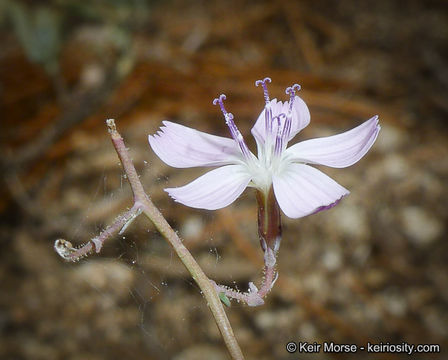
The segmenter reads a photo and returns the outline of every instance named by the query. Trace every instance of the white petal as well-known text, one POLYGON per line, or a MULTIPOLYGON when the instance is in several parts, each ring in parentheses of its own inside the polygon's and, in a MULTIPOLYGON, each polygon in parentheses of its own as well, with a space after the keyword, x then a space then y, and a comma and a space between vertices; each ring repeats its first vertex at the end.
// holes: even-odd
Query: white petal
POLYGON ((316 212, 330 208, 337 204, 342 197, 349 194, 349 191, 320 171, 310 166, 302 164, 289 164, 283 172, 273 177, 273 185, 274 193, 281 209, 289 218, 297 218, 312 214, 316 212))
POLYGON ((296 96, 294 102, 292 112, 292 122, 291 131, 288 140, 289 141, 298 133, 310 123, 310 113, 308 108, 306 104, 300 97, 296 96))
POLYGON ((251 175, 247 171, 245 167, 241 165, 228 165, 212 170, 186 185, 181 187, 164 189, 176 201, 190 207, 210 210, 214 210, 222 208, 230 204, 239 197, 247 186, 251 179, 251 175))
POLYGON ((284 157, 289 160, 307 163, 324 165, 337 168, 341 168, 349 166, 360 160, 367 152, 376 140, 380 127, 378 124, 378 117, 375 116, 358 126, 346 132, 337 135, 326 137, 313 139, 301 142, 290 147, 284 153, 284 157))
MULTIPOLYGON (((266 137, 266 108, 264 108, 258 117, 254 125, 251 130, 252 135, 253 135, 257 142, 257 144, 264 144, 266 137)), ((270 106, 272 114, 272 118, 280 114, 283 108, 283 103, 276 100, 278 99, 272 99, 270 102, 270 106)))
POLYGON ((238 146, 233 139, 212 135, 181 125, 167 121, 163 121, 163 125, 157 133, 153 136, 149 135, 148 140, 154 152, 168 165, 179 168, 184 168, 200 166, 216 166, 237 163, 241 156, 238 146))
MULTIPOLYGON (((289 141, 300 131, 308 125, 310 121, 310 112, 305 102, 300 97, 295 96, 292 112, 292 121, 290 134, 287 141, 289 141)), ((251 131, 257 142, 261 144, 265 142, 266 135, 265 114, 265 108, 259 116, 251 131)), ((289 105, 288 101, 282 102, 275 99, 270 101, 272 113, 272 117, 276 117, 282 113, 286 115, 289 109, 289 105)), ((274 127, 276 129, 277 125, 275 122, 274 127)), ((274 134, 276 134, 275 130, 274 134)))

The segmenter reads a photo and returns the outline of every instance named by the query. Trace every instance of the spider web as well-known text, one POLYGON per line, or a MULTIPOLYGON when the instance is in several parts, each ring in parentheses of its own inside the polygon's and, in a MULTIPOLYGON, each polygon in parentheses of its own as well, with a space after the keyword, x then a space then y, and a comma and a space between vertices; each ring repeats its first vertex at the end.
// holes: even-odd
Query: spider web
MULTIPOLYGON (((130 225, 123 234, 114 236, 106 241, 100 254, 95 254, 83 260, 79 267, 91 263, 93 269, 101 268, 106 280, 100 281, 93 276, 85 279, 87 285, 97 293, 100 302, 112 302, 115 306, 113 312, 119 319, 126 314, 134 314, 127 319, 119 321, 121 329, 126 329, 123 340, 130 335, 137 347, 148 349, 162 358, 168 354, 173 356, 199 344, 208 344, 220 337, 202 297, 198 293, 200 289, 185 270, 174 251, 143 215, 130 225), (210 327, 214 331, 210 337, 210 327)), ((81 222, 73 230, 76 238, 91 220, 89 214, 98 202, 113 202, 118 198, 131 196, 127 182, 122 174, 117 182, 115 173, 111 175, 103 168, 81 222), (114 184, 119 182, 119 190, 111 191, 108 182, 111 178, 114 184)), ((200 228, 204 226, 204 218, 194 214, 191 219, 179 222, 179 234, 188 248, 190 238, 202 236, 200 228)), ((195 238, 193 248, 199 248, 200 258, 206 258, 215 270, 219 267, 220 251, 214 243, 213 235, 200 246, 195 238)), ((95 236, 107 224, 103 218, 94 221, 91 237, 95 236)), ((166 183, 167 179, 160 176, 157 181, 166 183)), ((132 348, 131 344, 125 348, 132 348)))

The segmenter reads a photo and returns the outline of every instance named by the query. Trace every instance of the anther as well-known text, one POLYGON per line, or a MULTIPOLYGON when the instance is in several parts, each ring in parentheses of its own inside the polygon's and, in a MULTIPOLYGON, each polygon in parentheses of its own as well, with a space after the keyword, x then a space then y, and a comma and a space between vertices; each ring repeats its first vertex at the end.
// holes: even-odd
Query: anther
POLYGON ((285 93, 291 95, 289 96, 293 96, 295 95, 295 91, 299 91, 301 88, 302 87, 298 84, 294 84, 293 86, 289 87, 286 88, 285 93))
POLYGON ((259 80, 255 81, 255 86, 257 86, 257 88, 260 84, 263 88, 264 96, 266 104, 268 104, 270 100, 269 95, 267 88, 267 84, 265 83, 270 83, 272 82, 271 78, 267 77, 262 80, 259 80))
POLYGON ((222 101, 226 99, 226 95, 222 94, 218 98, 213 99, 213 105, 219 105, 226 121, 226 123, 229 128, 232 138, 236 141, 239 146, 242 153, 247 160, 251 159, 250 151, 244 141, 243 137, 237 127, 233 120, 234 118, 233 114, 227 112, 222 101))
POLYGON ((294 86, 288 87, 286 88, 285 93, 290 95, 289 106, 289 113, 293 112, 292 111, 292 108, 295 96, 295 92, 300 90, 301 88, 301 86, 297 84, 292 85, 294 86))
MULTIPOLYGON (((220 98, 215 98, 213 101, 213 105, 218 105, 218 103, 220 107, 222 112, 226 118, 226 120, 229 113, 226 110, 222 101, 226 99, 226 95, 224 94, 222 94, 218 97, 220 98)), ((232 117, 233 119, 233 116, 232 117)))

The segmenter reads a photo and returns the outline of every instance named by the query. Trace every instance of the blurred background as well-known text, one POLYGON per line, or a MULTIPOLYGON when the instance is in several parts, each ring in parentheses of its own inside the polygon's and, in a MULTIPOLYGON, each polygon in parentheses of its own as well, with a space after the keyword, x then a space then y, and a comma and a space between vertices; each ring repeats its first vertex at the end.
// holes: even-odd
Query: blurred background
MULTIPOLYGON (((443 358, 448 348, 448 249, 447 240, 448 196, 447 69, 448 9, 445 1, 248 1, 166 1, 120 0, 80 2, 75 0, 3 1, 0 5, 0 101, 1 111, 0 282, 0 358, 5 359, 226 359, 227 355, 214 321, 197 288, 171 249, 145 218, 139 218, 124 235, 108 240, 101 253, 74 263, 65 263, 53 250, 54 240, 61 237, 79 245, 94 236, 131 204, 131 193, 106 130, 104 119, 115 118, 148 192, 209 276, 219 282, 245 290, 249 281, 261 282, 262 253, 257 239, 255 195, 249 189, 231 207, 213 212, 190 209, 171 201, 162 188, 182 185, 203 173, 204 169, 179 170, 168 167, 154 155, 147 143, 147 135, 155 132, 165 118, 207 132, 228 136, 225 122, 212 100, 221 93, 227 94, 226 105, 251 146, 255 146, 249 131, 264 104, 261 88, 254 88, 254 80, 271 76, 270 96, 285 99, 284 89, 296 82, 302 85, 301 95, 311 110, 311 124, 293 141, 343 132, 378 113, 383 128, 373 149, 357 164, 347 169, 322 169, 352 193, 332 210, 297 220, 284 219, 284 236, 278 259, 279 280, 262 307, 252 308, 235 303, 227 312, 246 359, 329 359, 334 354, 289 355, 284 348, 288 341, 355 343, 439 343, 443 354, 417 355, 413 358, 443 358)), ((406 359, 406 354, 357 355, 367 359, 406 359)))

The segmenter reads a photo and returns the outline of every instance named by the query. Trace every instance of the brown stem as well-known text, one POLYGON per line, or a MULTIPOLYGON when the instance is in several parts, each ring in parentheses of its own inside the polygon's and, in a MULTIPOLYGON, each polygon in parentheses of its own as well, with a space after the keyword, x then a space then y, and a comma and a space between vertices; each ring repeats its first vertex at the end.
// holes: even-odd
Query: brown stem
POLYGON ((255 285, 251 282, 249 284, 249 292, 240 292, 225 286, 214 283, 216 290, 219 294, 224 294, 225 297, 235 299, 238 301, 243 302, 250 306, 258 306, 264 304, 263 298, 269 293, 274 285, 278 275, 275 271, 276 259, 277 252, 280 246, 282 229, 281 226, 281 216, 280 209, 275 197, 272 187, 267 195, 260 191, 257 191, 256 196, 258 204, 258 230, 261 246, 264 252, 264 277, 260 289, 257 289, 255 285))
POLYGON ((256 192, 256 196, 258 204, 258 231, 260 239, 260 243, 264 252, 266 252, 266 248, 270 248, 276 253, 280 245, 282 229, 281 226, 281 215, 279 206, 277 202, 272 187, 267 195, 259 191, 256 192))
POLYGON ((86 256, 94 250, 99 253, 105 240, 106 240, 120 231, 131 221, 138 215, 139 210, 135 205, 129 210, 121 215, 109 226, 98 235, 80 247, 76 248, 70 242, 63 239, 59 239, 55 241, 54 247, 56 251, 63 258, 68 261, 77 261, 86 256))
POLYGON ((154 224, 159 231, 168 241, 173 248, 200 288, 215 319, 217 325, 222 335, 226 345, 233 359, 245 359, 237 342, 230 324, 218 295, 211 281, 205 274, 186 247, 185 247, 175 231, 171 227, 166 220, 147 195, 144 190, 128 152, 121 136, 117 131, 115 125, 114 120, 108 119, 107 123, 113 144, 119 156, 128 180, 131 186, 134 196, 135 203, 154 224))
POLYGON ((265 265, 264 268, 264 277, 260 289, 258 289, 251 281, 249 284, 249 292, 240 292, 223 285, 213 283, 218 294, 224 294, 228 298, 234 299, 240 302, 243 302, 250 306, 257 306, 265 304, 263 298, 270 292, 277 279, 278 273, 275 272, 275 268, 276 260, 274 250, 267 248, 264 258, 265 265))
POLYGON ((121 229, 123 229, 137 216, 142 213, 151 220, 158 230, 167 240, 173 248, 200 288, 214 317, 216 323, 220 331, 232 359, 237 360, 244 360, 244 357, 238 344, 217 292, 212 282, 205 274, 181 240, 160 212, 154 205, 144 190, 129 154, 124 143, 123 139, 116 129, 114 119, 110 119, 106 121, 112 142, 117 152, 131 187, 134 198, 134 206, 130 210, 120 217, 98 237, 91 240, 82 247, 78 249, 74 249, 70 242, 60 239, 55 241, 55 250, 64 258, 70 260, 74 260, 86 255, 95 248, 98 253, 103 242, 121 229))

